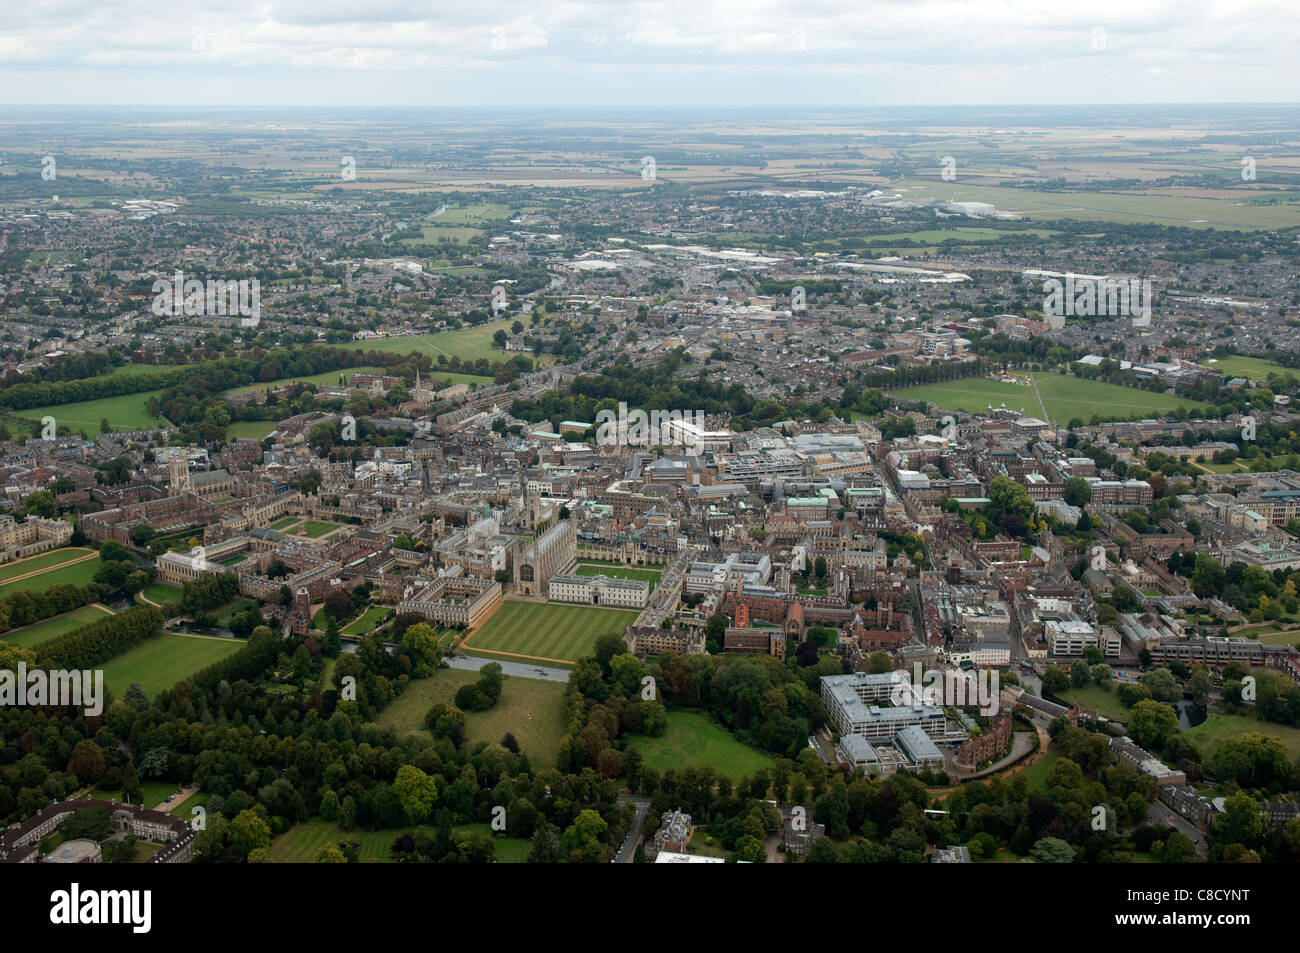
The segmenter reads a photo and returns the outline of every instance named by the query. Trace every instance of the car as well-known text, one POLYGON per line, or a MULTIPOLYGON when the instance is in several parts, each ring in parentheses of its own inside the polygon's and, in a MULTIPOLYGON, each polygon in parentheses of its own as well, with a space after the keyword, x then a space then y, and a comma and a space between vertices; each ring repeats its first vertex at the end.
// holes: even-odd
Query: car
POLYGON ((165 803, 169 803, 173 801, 174 797, 175 796, 169 796, 165 798, 165 803))

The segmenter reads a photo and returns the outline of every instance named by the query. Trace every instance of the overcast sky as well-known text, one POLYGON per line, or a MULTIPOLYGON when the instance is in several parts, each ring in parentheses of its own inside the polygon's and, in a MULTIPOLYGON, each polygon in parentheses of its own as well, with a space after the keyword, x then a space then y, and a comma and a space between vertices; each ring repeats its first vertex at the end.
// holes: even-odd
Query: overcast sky
POLYGON ((849 0, 464 0, 168 0, 6 0, 0 32, 0 103, 37 104, 552 106, 743 106, 1181 102, 1289 102, 1300 99, 1300 3, 1295 0, 849 0))

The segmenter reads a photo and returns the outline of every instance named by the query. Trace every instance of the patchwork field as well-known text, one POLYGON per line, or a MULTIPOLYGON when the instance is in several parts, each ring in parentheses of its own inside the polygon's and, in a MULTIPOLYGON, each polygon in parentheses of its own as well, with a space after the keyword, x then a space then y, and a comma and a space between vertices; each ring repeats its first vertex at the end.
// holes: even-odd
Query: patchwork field
POLYGON ((632 624, 638 613, 630 610, 617 610, 580 606, 506 601, 485 625, 466 640, 464 648, 489 655, 518 656, 552 661, 571 662, 592 653, 596 639, 603 634, 621 635, 626 626, 632 624))
POLYGON ((730 733, 703 715, 688 712, 676 711, 668 714, 668 727, 663 737, 631 736, 629 744, 640 751, 645 765, 661 772, 673 768, 710 766, 734 781, 772 767, 773 758, 735 740, 730 733))
MULTIPOLYGON (((466 712, 466 734, 471 743, 485 742, 498 743, 507 732, 512 733, 536 770, 548 770, 554 767, 565 730, 563 698, 565 687, 562 683, 506 676, 501 697, 493 708, 485 712, 466 712)), ((397 731, 420 730, 428 710, 436 703, 452 704, 458 688, 478 681, 479 672, 460 669, 441 669, 428 678, 413 680, 402 695, 386 707, 375 720, 377 725, 397 731)))
POLYGON ((152 697, 198 671, 239 651, 246 644, 241 640, 198 637, 164 633, 133 648, 103 665, 105 684, 115 697, 122 698, 132 682, 139 682, 147 697, 152 697))
POLYGON ((78 629, 93 622, 98 621, 113 613, 92 604, 24 627, 12 630, 0 637, 5 641, 23 648, 28 648, 78 629))

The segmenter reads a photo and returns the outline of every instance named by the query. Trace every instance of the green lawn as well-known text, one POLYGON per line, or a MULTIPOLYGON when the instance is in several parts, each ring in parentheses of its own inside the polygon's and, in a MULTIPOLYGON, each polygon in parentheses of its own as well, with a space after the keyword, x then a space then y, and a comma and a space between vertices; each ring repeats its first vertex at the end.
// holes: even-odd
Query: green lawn
POLYGON ((233 440, 239 438, 252 438, 260 440, 264 438, 276 429, 276 421, 236 421, 228 426, 226 432, 226 440, 233 440))
POLYGON ((319 538, 339 528, 343 524, 325 521, 307 520, 304 525, 307 536, 311 538, 319 538))
POLYGON ((1226 378, 1242 377, 1252 380, 1265 380, 1271 371, 1284 377, 1288 375, 1300 379, 1300 370, 1282 365, 1266 359, 1237 355, 1217 359, 1211 358, 1200 361, 1203 366, 1209 367, 1224 373, 1226 378))
MULTIPOLYGON (((273 839, 269 851, 273 863, 313 863, 318 852, 324 846, 355 838, 361 845, 360 862, 390 862, 389 851, 394 841, 404 833, 413 832, 416 828, 398 828, 371 832, 362 830, 347 832, 335 825, 318 817, 301 824, 296 825, 287 832, 273 839)), ((494 845, 497 862, 512 863, 525 863, 531 848, 531 842, 519 838, 497 837, 494 845)), ((485 823, 460 825, 452 829, 453 840, 460 834, 492 834, 490 826, 485 823)))
POLYGON ((138 682, 149 699, 200 670, 239 651, 246 644, 241 640, 192 637, 165 633, 148 640, 103 664, 105 684, 116 698, 123 698, 131 683, 138 682))
POLYGON ((64 547, 19 561, 0 565, 0 582, 37 571, 94 553, 92 549, 84 547, 64 547))
POLYGON ((580 576, 591 576, 602 575, 613 578, 627 579, 645 581, 649 583, 649 592, 653 593, 662 573, 658 570, 619 566, 608 564, 583 562, 578 564, 574 572, 580 576))
POLYGON ((486 652, 513 653, 538 658, 572 661, 593 654, 595 639, 604 634, 621 635, 626 627, 635 621, 638 612, 569 605, 531 603, 507 601, 480 630, 472 634, 466 648, 486 652))
POLYGON ((677 711, 668 714, 668 726, 664 736, 657 738, 641 735, 630 736, 629 744, 640 751, 644 764, 661 772, 671 768, 711 766, 734 781, 772 767, 773 758, 739 742, 727 731, 700 714, 677 711))
POLYGON ((1046 791, 1047 779, 1048 775, 1061 756, 1058 750, 1053 747, 1042 757, 1017 773, 1026 779, 1028 792, 1046 791))
POLYGON ((1240 714, 1228 714, 1211 711, 1206 720, 1185 733, 1185 738, 1197 747, 1204 756, 1210 754, 1219 742, 1249 733, 1254 733, 1276 737, 1287 745, 1292 759, 1300 758, 1300 729, 1260 720, 1250 715, 1240 714))
POLYGON ((86 625, 106 618, 111 614, 91 605, 8 632, 2 636, 3 640, 23 648, 28 648, 78 629, 86 625))
MULTIPOLYGON (((149 809, 155 809, 165 802, 165 798, 176 794, 177 785, 174 781, 139 781, 139 799, 132 795, 131 803, 141 803, 149 809)), ((125 798, 121 789, 101 790, 97 788, 89 792, 89 796, 105 800, 124 802, 125 798)))
MULTIPOLYGON (((311 383, 318 385, 339 385, 350 379, 351 375, 359 373, 370 373, 381 372, 383 368, 369 365, 323 372, 316 374, 285 378, 238 387, 224 392, 224 396, 251 391, 264 392, 268 389, 274 389, 294 382, 311 383)), ((274 424, 264 424, 268 428, 259 436, 263 436, 275 428, 274 424)))
POLYGON ((84 431, 89 437, 99 433, 102 419, 107 418, 113 431, 125 431, 156 428, 166 423, 160 418, 150 417, 145 408, 148 400, 161 394, 162 390, 157 390, 78 402, 27 409, 15 412, 18 417, 39 421, 46 416, 54 416, 57 427, 67 426, 74 432, 84 431))
POLYGON ((179 587, 158 583, 153 583, 142 590, 141 595, 159 605, 171 602, 180 603, 183 597, 183 590, 179 587))
MULTIPOLYGON (((375 352, 399 354, 421 353, 430 355, 436 363, 439 354, 449 359, 454 356, 471 363, 483 358, 489 362, 504 361, 517 354, 505 352, 496 346, 493 337, 497 330, 505 330, 509 335, 512 324, 520 318, 513 316, 499 321, 491 321, 479 326, 428 334, 349 342, 340 346, 375 352)), ((436 367, 432 374, 437 377, 436 367)))
MULTIPOLYGON (((489 711, 466 713, 466 734, 472 744, 481 741, 498 743, 507 732, 512 733, 536 770, 551 770, 555 765, 565 728, 563 696, 565 688, 563 683, 506 676, 498 703, 489 711)), ((421 729, 428 710, 437 702, 452 704, 457 690, 478 680, 479 672, 457 669, 441 669, 428 678, 413 680, 401 696, 387 706, 376 719, 378 726, 400 731, 421 729)))
POLYGON ((383 606, 370 606, 362 615, 345 626, 340 630, 342 634, 353 635, 360 635, 368 633, 375 628, 393 611, 391 607, 383 606))
POLYGON ((95 575, 104 566, 98 558, 87 560, 67 567, 45 571, 34 577, 10 582, 0 586, 0 599, 15 591, 43 592, 58 584, 69 584, 77 586, 85 586, 92 582, 95 575))
MULTIPOLYGON (((1049 373, 1034 374, 1049 420, 1062 426, 1075 416, 1087 422, 1095 415, 1104 421, 1152 416, 1192 404, 1174 395, 1146 391, 1106 382, 1049 373)), ((933 402, 943 410, 958 410, 972 413, 984 411, 990 404, 1024 412, 1027 416, 1041 417, 1043 412, 1031 386, 982 378, 970 378, 896 390, 892 394, 900 398, 933 402)))
POLYGON ((295 524, 301 521, 303 517, 297 516, 284 516, 270 524, 269 528, 278 531, 282 531, 295 524))
POLYGON ((1107 691, 1094 684, 1081 689, 1073 688, 1061 697, 1067 702, 1099 712, 1103 717, 1126 723, 1130 710, 1121 703, 1116 694, 1112 685, 1112 691, 1107 691))

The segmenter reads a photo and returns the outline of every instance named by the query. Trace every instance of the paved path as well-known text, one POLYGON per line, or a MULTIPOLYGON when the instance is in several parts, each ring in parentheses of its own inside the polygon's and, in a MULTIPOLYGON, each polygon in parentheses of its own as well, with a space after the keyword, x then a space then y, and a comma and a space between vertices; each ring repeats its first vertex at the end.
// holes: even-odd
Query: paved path
POLYGON ((614 863, 632 863, 635 855, 636 848, 642 839, 641 831, 651 801, 648 797, 629 795, 618 795, 617 803, 624 804, 631 803, 635 805, 636 811, 627 835, 617 854, 614 863))
POLYGON ((505 660, 500 660, 475 656, 459 656, 446 659, 449 668, 478 671, 486 664, 494 662, 501 665, 503 674, 512 676, 565 683, 569 680, 569 670, 565 669, 527 664, 505 660))

